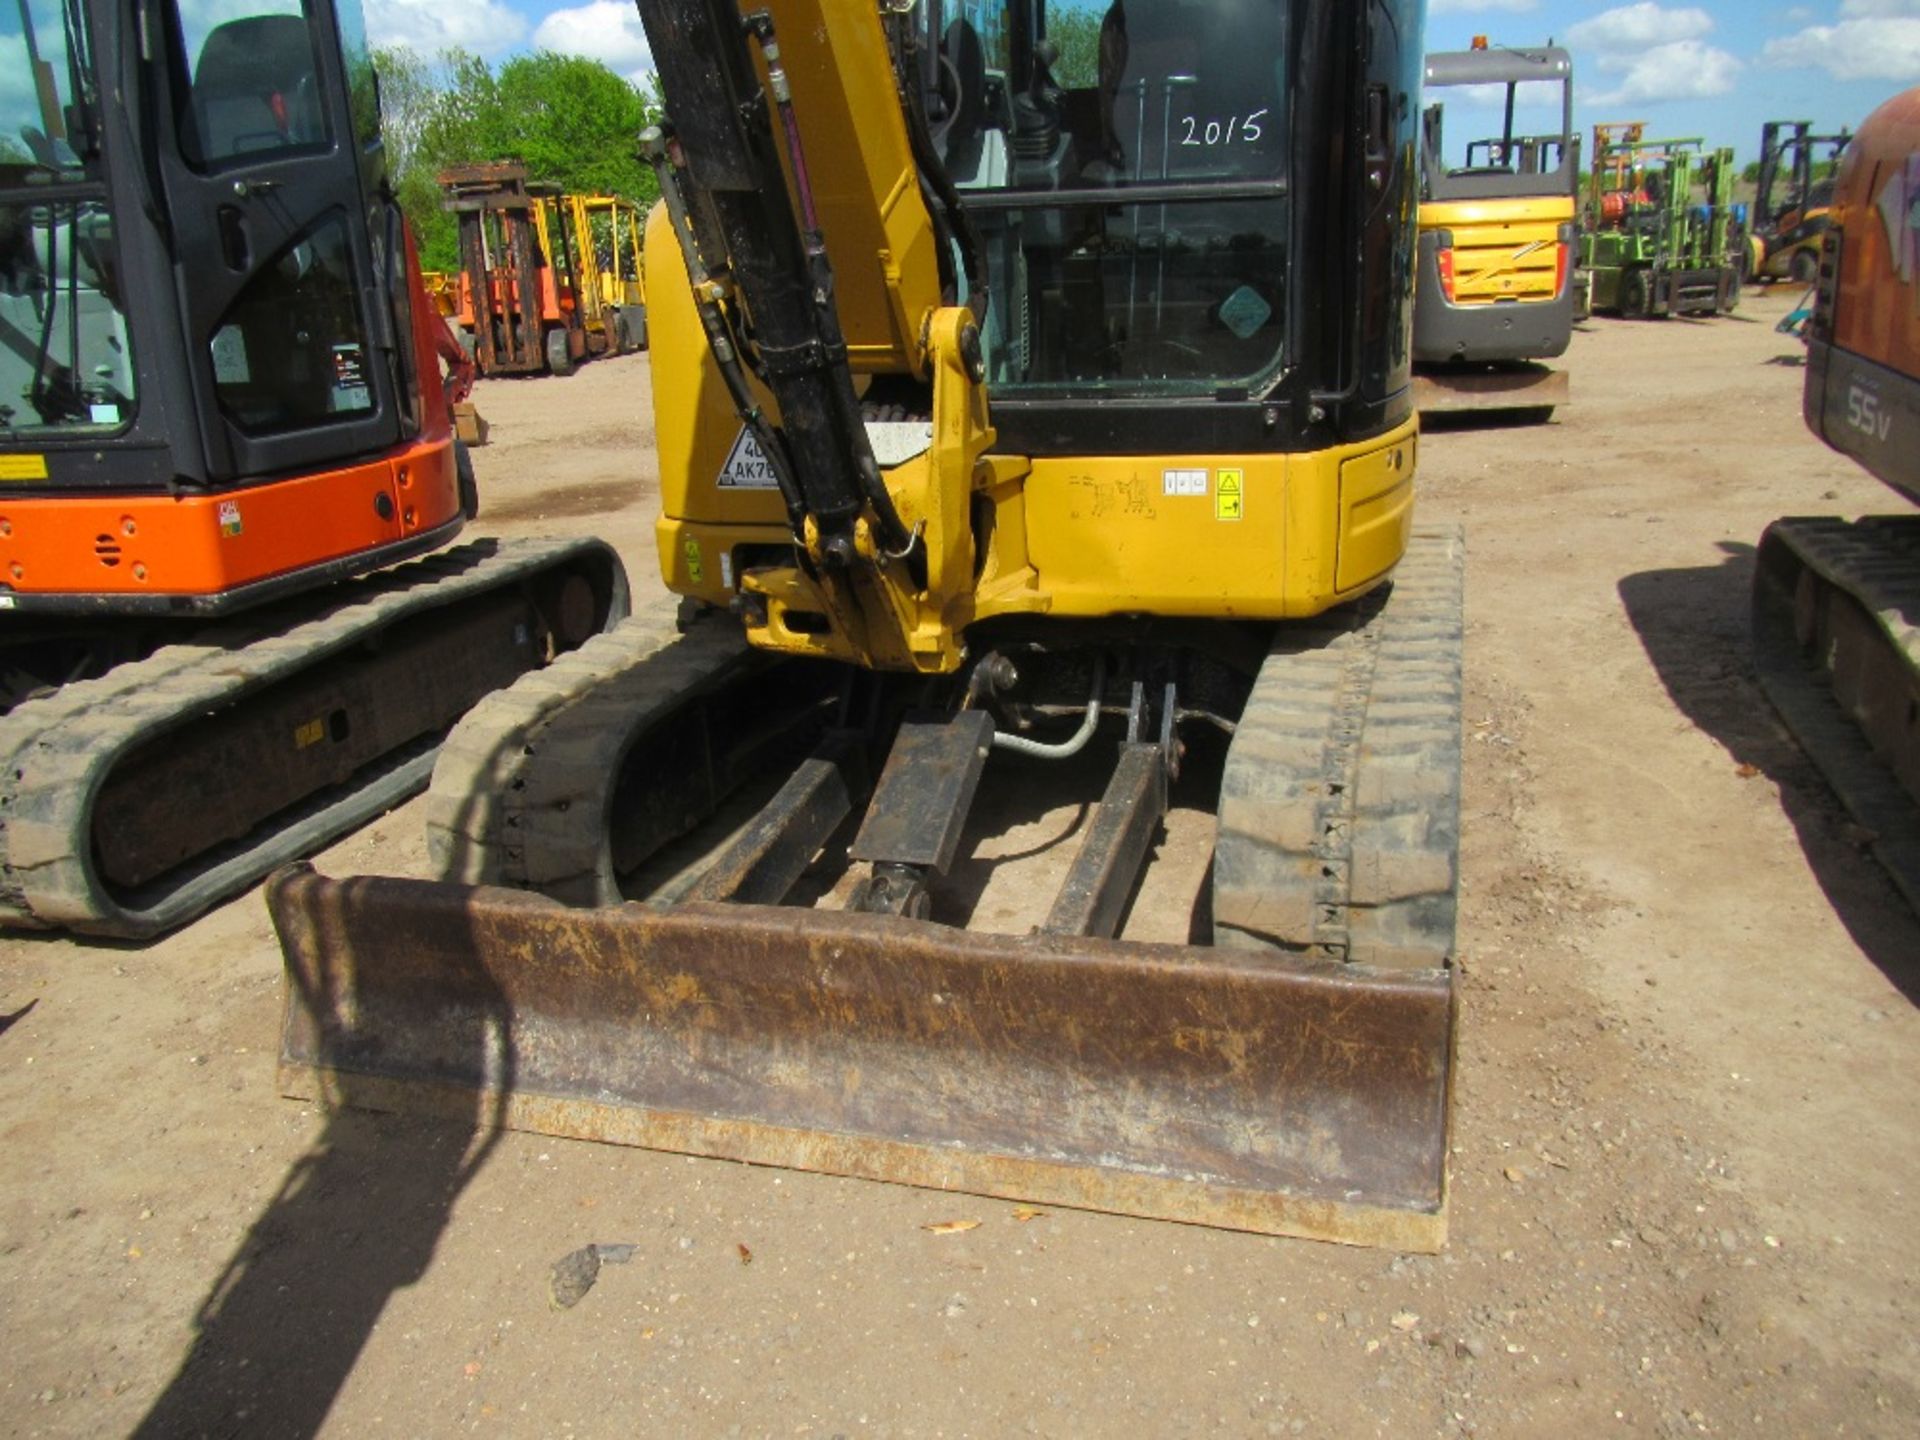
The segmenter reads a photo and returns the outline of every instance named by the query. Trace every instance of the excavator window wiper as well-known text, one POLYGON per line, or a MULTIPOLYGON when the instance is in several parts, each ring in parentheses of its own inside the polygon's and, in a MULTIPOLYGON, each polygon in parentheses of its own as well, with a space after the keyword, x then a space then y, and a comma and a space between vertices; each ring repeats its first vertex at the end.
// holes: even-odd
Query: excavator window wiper
POLYGON ((61 0, 57 13, 48 0, 17 0, 14 7, 25 72, 11 89, 13 99, 0 110, 0 163, 30 172, 21 178, 26 183, 71 183, 96 178, 100 147, 97 97, 90 32, 79 0, 61 0))
POLYGON ((71 97, 62 118, 69 146, 82 162, 96 160, 100 152, 94 90, 93 63, 89 34, 79 0, 63 0, 62 13, 69 84, 71 97))

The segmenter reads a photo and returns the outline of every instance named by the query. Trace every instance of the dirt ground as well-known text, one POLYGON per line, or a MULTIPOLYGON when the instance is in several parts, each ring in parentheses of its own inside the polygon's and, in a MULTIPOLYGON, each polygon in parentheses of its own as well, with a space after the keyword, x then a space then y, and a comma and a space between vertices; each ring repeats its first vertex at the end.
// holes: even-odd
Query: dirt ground
MULTIPOLYGON (((1422 441, 1422 518, 1462 520, 1469 536, 1467 775, 1451 1246, 1439 1257, 1411 1257, 1056 1210, 1022 1221, 1009 1203, 387 1117, 321 1114, 274 1091, 280 964, 257 893, 148 948, 15 936, 0 942, 0 1295, 0 1432, 10 1436, 1245 1435, 1911 1435, 1920 1412, 1919 1151, 1908 1111, 1920 1067, 1920 932, 1756 691, 1744 638, 1751 546, 1772 516, 1895 509, 1895 498, 1804 433, 1784 295, 1752 297, 1735 321, 1591 324, 1572 350, 1575 403, 1547 428, 1453 430, 1422 441), (548 1307, 548 1267, 589 1241, 638 1246, 573 1310, 548 1307), (922 1228, 949 1218, 982 1222, 960 1235, 922 1228)), ((496 441, 477 455, 487 530, 603 534, 622 548, 643 595, 655 594, 647 358, 593 364, 571 379, 486 383, 478 396, 496 441)), ((327 871, 425 873, 418 801, 324 855, 327 871)), ((1181 824, 1162 848, 1196 854, 1207 838, 1181 824)))

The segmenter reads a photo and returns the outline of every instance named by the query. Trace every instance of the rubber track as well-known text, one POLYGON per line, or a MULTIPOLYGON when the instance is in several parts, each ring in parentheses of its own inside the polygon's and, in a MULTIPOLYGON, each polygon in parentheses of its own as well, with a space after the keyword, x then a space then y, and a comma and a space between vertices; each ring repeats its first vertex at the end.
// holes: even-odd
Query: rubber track
MULTIPOLYGON (((1802 653, 1795 634, 1791 594, 1772 602, 1756 587, 1753 621, 1756 668, 1764 690, 1785 724, 1855 820, 1873 835, 1869 847, 1913 908, 1920 913, 1920 811, 1895 774, 1874 752, 1824 677, 1802 653)), ((1920 620, 1920 517, 1883 515, 1853 522, 1831 517, 1782 519, 1770 527, 1762 547, 1782 546, 1834 588, 1852 597, 1875 620, 1889 647, 1901 656, 1909 673, 1920 670, 1920 627, 1906 616, 1920 620)), ((1757 577, 1757 587, 1765 583, 1764 570, 1757 577)))
POLYGON ((434 769, 428 803, 428 848, 436 873, 446 880, 532 889, 575 905, 610 905, 622 902, 609 844, 609 810, 623 759, 642 734, 694 696, 754 661, 738 621, 724 614, 700 618, 679 634, 673 608, 661 606, 633 615, 617 628, 482 701, 454 728, 434 769))
POLYGON ((1313 621, 1281 626, 1229 746, 1219 805, 1213 892, 1215 939, 1221 945, 1279 949, 1327 961, 1428 969, 1449 964, 1455 941, 1461 765, 1463 540, 1457 528, 1417 531, 1388 588, 1313 621))
POLYGON ((351 791, 335 787, 292 809, 272 833, 212 850, 177 879, 144 888, 139 902, 123 903, 106 892, 92 866, 92 801, 113 764, 133 747, 358 644, 367 633, 526 578, 574 557, 603 552, 617 579, 612 618, 625 614, 624 573, 612 551, 600 541, 492 541, 462 546, 351 583, 342 602, 283 629, 249 616, 209 627, 188 643, 170 645, 141 660, 20 704, 0 721, 0 927, 65 928, 92 934, 144 939, 178 926, 282 864, 300 857, 399 803, 426 785, 438 746, 423 740, 366 768, 351 791))

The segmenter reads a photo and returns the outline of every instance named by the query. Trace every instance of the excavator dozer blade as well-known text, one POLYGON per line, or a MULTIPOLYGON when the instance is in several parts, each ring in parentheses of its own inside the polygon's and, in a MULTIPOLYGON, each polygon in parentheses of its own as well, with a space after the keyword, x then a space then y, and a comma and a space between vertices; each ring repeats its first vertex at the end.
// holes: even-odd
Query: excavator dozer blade
POLYGON ((280 1086, 287 1094, 368 1108, 444 1112, 474 1123, 1109 1212, 1411 1250, 1436 1250, 1445 1240, 1446 1133, 1453 998, 1447 972, 1301 964, 1260 951, 980 934, 895 917, 711 902, 576 910, 516 891, 389 878, 328 879, 301 865, 276 874, 267 893, 288 969, 280 1086))

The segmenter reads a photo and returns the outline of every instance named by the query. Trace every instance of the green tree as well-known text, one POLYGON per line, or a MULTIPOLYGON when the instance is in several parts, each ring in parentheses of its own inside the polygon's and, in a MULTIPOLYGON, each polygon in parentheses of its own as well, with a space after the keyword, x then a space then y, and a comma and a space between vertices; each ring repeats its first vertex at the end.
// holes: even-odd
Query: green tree
POLYGON ((637 157, 637 134, 657 115, 657 106, 637 87, 599 61, 547 52, 514 57, 495 69, 479 56, 450 50, 431 66, 408 54, 384 53, 380 61, 383 119, 396 191, 420 238, 423 262, 430 269, 449 269, 457 264, 454 218, 441 208, 438 173, 453 166, 518 159, 534 179, 556 183, 572 193, 611 193, 648 206, 657 195, 656 177, 637 157))
POLYGON ((382 131, 391 175, 405 172, 417 159, 422 133, 440 96, 440 86, 432 64, 408 49, 396 47, 375 49, 371 57, 379 80, 382 131))
POLYGON ((1057 10, 1050 8, 1047 19, 1047 40, 1056 48, 1056 58, 1051 69, 1055 81, 1065 89, 1082 89, 1096 87, 1099 76, 1099 40, 1105 8, 1077 9, 1064 7, 1057 10))
POLYGON ((521 159, 534 177, 559 183, 568 191, 618 194, 639 202, 650 202, 657 194, 655 178, 637 157, 637 135, 653 117, 640 90, 600 61, 540 52, 507 60, 495 78, 496 112, 485 121, 501 152, 521 159))

